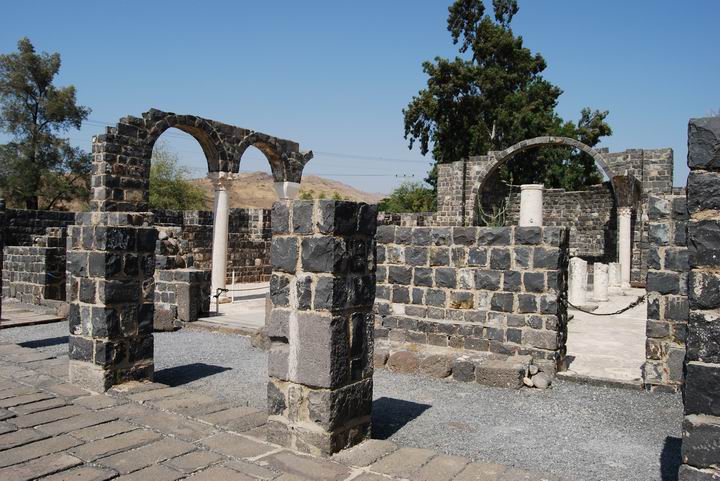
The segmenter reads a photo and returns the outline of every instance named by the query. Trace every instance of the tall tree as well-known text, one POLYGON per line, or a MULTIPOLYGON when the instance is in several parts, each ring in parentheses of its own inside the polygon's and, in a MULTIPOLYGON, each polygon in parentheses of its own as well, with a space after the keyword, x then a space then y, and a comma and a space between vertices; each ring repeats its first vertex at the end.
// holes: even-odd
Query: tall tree
POLYGON ((37 53, 30 40, 24 37, 17 44, 18 51, 0 56, 0 129, 11 136, 13 140, 0 148, 0 169, 3 174, 0 184, 4 195, 14 202, 24 204, 27 209, 39 209, 41 198, 46 201, 44 208, 51 208, 60 200, 66 200, 78 195, 87 195, 91 157, 79 149, 72 147, 67 139, 59 136, 71 129, 79 129, 83 120, 89 115, 90 109, 76 104, 76 91, 74 86, 56 87, 53 82, 60 69, 61 61, 59 53, 37 53))
MULTIPOLYGON (((501 150, 521 140, 543 135, 562 135, 574 138, 592 146, 598 143, 601 137, 612 134, 605 120, 609 112, 582 110, 580 120, 576 123, 562 120, 555 110, 562 90, 542 77, 546 64, 542 56, 524 47, 522 37, 514 35, 510 25, 518 9, 517 0, 493 0, 494 17, 487 15, 482 0, 456 0, 449 8, 447 27, 455 44, 459 44, 460 55, 451 60, 439 57, 423 63, 423 70, 428 76, 427 86, 415 96, 404 110, 405 135, 411 149, 417 141, 423 156, 431 151, 436 163, 452 162, 474 155, 482 155, 492 150, 501 150)), ((501 171, 501 175, 516 184, 540 181, 551 187, 577 188, 596 182, 600 179, 592 159, 584 153, 576 153, 562 147, 522 153, 501 171)))

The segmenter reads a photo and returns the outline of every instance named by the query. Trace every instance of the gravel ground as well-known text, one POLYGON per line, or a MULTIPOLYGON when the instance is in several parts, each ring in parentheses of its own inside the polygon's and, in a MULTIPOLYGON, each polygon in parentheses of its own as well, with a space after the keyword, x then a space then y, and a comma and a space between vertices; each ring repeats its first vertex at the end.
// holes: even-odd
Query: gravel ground
MULTIPOLYGON (((503 464, 561 477, 589 481, 666 481, 675 479, 679 462, 682 403, 679 395, 588 386, 559 381, 548 391, 528 390, 512 391, 378 371, 375 376, 374 437, 396 441, 403 445, 428 448, 469 457, 475 460, 503 464)), ((264 406, 266 370, 265 353, 251 347, 247 338, 187 329, 173 333, 156 334, 156 380, 175 385, 183 384, 226 400, 243 402, 256 407, 264 406)), ((0 339, 51 349, 59 353, 66 353, 66 324, 53 324, 0 331, 0 339)))

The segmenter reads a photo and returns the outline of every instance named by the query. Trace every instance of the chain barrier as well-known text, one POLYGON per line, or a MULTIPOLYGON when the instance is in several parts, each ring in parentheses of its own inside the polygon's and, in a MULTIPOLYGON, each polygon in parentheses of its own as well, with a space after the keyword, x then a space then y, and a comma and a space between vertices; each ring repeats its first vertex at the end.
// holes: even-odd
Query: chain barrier
POLYGON ((626 307, 611 313, 597 313, 585 310, 574 305, 568 301, 566 301, 567 305, 581 312, 592 315, 597 316, 610 316, 620 314, 629 310, 633 308, 642 303, 645 299, 647 295, 642 295, 626 307))

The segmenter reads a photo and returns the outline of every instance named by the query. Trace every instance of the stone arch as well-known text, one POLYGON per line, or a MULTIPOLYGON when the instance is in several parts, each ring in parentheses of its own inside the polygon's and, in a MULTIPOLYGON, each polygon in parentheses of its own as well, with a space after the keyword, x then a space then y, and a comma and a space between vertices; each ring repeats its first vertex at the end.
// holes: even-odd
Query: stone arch
POLYGON ((102 212, 147 212, 149 195, 149 173, 153 146, 162 133, 173 127, 188 133, 198 141, 207 159, 209 173, 238 173, 240 159, 246 148, 253 144, 268 157, 275 182, 300 182, 304 166, 313 157, 312 152, 301 152, 298 143, 258 132, 191 115, 182 115, 151 109, 140 117, 125 116, 113 127, 108 127, 105 133, 93 138, 93 160, 94 168, 91 204, 92 210, 102 212))
MULTIPOLYGON (((492 151, 482 157, 483 161, 479 173, 473 182, 469 195, 469 205, 473 206, 480 201, 479 197, 483 191, 486 182, 493 177, 498 168, 518 154, 534 148, 545 146, 564 146, 575 148, 588 154, 594 159, 596 164, 609 180, 613 179, 615 175, 610 168, 608 163, 601 152, 575 139, 558 136, 541 136, 519 142, 501 151, 492 151)), ((470 215, 474 218, 474 208, 465 215, 470 215)))
POLYGON ((238 146, 233 163, 233 171, 238 172, 241 158, 249 146, 254 146, 264 154, 270 165, 274 182, 300 182, 305 164, 313 157, 312 152, 300 152, 298 143, 272 137, 259 132, 252 132, 242 139, 238 146))

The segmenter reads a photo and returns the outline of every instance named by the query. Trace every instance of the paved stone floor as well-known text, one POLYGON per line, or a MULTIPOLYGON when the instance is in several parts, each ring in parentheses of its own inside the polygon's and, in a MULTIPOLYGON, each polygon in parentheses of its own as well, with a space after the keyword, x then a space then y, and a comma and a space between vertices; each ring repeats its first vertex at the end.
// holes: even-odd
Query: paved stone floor
MULTIPOLYGON (((568 326, 567 355, 571 360, 567 374, 598 379, 604 379, 639 384, 641 383, 641 368, 645 360, 646 318, 647 303, 643 303, 623 313, 612 316, 597 316, 572 309, 568 312, 574 316, 568 326)), ((609 301, 600 303, 595 313, 603 313, 614 312, 627 306, 645 293, 645 289, 629 289, 620 295, 609 295, 609 301)), ((592 297, 589 291, 588 298, 592 297)))
POLYGON ((214 299, 211 303, 211 316, 200 319, 198 324, 211 329, 218 328, 245 334, 251 334, 256 332, 264 326, 266 303, 265 297, 269 290, 269 283, 245 283, 231 284, 227 286, 230 291, 228 295, 233 298, 233 302, 220 303, 218 315, 216 311, 216 305, 214 299))
POLYGON ((200 392, 156 383, 129 383, 106 394, 93 394, 66 382, 67 358, 50 349, 24 347, 0 340, 0 477, 3 481, 48 480, 137 480, 170 481, 187 478, 200 481, 249 481, 253 480, 306 481, 456 480, 546 480, 555 479, 496 464, 474 463, 464 457, 444 455, 428 449, 400 447, 390 441, 372 440, 329 460, 299 454, 264 441, 265 411, 234 403, 224 402, 200 392))

